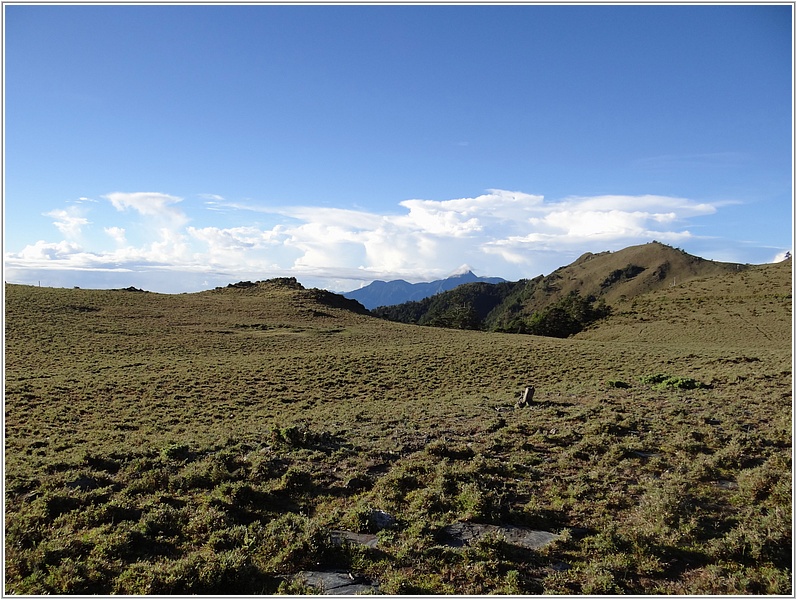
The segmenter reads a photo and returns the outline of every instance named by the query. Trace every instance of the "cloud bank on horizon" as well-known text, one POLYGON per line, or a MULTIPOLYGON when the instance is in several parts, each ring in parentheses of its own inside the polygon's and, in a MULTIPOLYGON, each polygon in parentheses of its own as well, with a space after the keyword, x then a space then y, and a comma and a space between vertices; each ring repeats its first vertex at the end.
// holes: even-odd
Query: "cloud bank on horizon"
POLYGON ((323 206, 279 206, 228 201, 223 196, 207 194, 187 203, 184 198, 160 192, 110 192, 98 200, 83 198, 42 214, 49 218, 62 239, 41 240, 5 255, 6 279, 12 282, 69 281, 89 287, 105 287, 125 284, 168 293, 196 291, 238 280, 293 276, 306 285, 347 292, 377 279, 429 280, 447 276, 466 262, 479 274, 515 280, 547 273, 562 265, 562 256, 574 258, 587 251, 615 250, 654 239, 680 247, 706 240, 690 230, 699 218, 716 214, 726 203, 656 195, 608 195, 588 197, 574 196, 554 201, 525 192, 491 189, 478 196, 443 200, 410 199, 399 202, 395 211, 383 212, 323 206), (107 285, 97 285, 97 273, 104 274, 107 285))

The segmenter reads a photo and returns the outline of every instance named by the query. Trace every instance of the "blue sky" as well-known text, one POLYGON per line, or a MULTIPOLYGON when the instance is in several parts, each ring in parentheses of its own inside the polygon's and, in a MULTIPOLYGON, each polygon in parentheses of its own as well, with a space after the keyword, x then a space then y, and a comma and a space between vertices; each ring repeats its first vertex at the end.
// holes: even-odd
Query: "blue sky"
POLYGON ((4 5, 5 80, 4 261, 6 281, 68 287, 137 287, 167 293, 202 290, 236 281, 295 275, 306 286, 350 291, 375 279, 428 280, 446 276, 466 264, 480 275, 518 279, 548 273, 589 251, 615 250, 656 239, 712 260, 769 263, 792 249, 792 7, 788 5, 596 5, 416 6, 4 5))

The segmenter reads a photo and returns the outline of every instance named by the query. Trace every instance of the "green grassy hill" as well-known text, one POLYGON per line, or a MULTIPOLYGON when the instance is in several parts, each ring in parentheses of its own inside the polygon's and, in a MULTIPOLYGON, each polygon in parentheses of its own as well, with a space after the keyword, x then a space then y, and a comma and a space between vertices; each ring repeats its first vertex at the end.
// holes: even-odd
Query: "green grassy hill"
POLYGON ((307 569, 341 569, 363 576, 388 594, 609 594, 791 594, 791 339, 790 265, 784 263, 683 283, 618 303, 614 316, 570 339, 422 327, 376 319, 338 295, 303 288, 292 279, 242 284, 194 294, 166 295, 145 292, 5 286, 5 592, 19 594, 240 594, 309 592, 294 576, 307 569), (523 549, 498 535, 459 548, 445 544, 445 528, 460 521, 531 528, 560 535, 556 542, 537 550, 523 549), (340 544, 336 532, 375 533, 374 511, 387 511, 396 523, 377 533, 377 547, 340 544), (515 408, 518 393, 531 384, 537 389, 532 408, 515 408), (675 334, 673 319, 685 320, 675 334))
POLYGON ((628 299, 622 298, 614 303, 612 315, 576 336, 581 339, 606 341, 709 345, 744 348, 780 347, 791 342, 792 324, 792 260, 787 260, 779 263, 751 266, 721 274, 694 278, 628 299))
MULTIPOLYGON (((437 325, 510 332, 534 332, 540 328, 529 327, 535 316, 565 302, 568 297, 577 294, 585 307, 588 299, 594 299, 601 307, 605 305, 611 307, 651 292, 687 283, 693 280, 745 271, 750 266, 706 260, 689 254, 679 249, 656 242, 652 242, 614 252, 586 253, 570 265, 564 266, 546 276, 540 276, 533 279, 492 285, 468 284, 421 301, 376 309, 375 314, 391 320, 426 325, 437 325)), ((565 327, 557 336, 566 337, 570 331, 565 327)), ((595 317, 603 313, 599 309, 595 317)))
POLYGON ((737 272, 746 269, 746 265, 706 260, 689 254, 679 249, 655 241, 650 243, 626 248, 617 252, 586 253, 570 265, 558 269, 548 276, 547 283, 533 296, 538 302, 531 307, 539 308, 552 300, 556 300, 573 291, 586 295, 602 296, 610 304, 624 298, 631 298, 653 291, 684 283, 694 279, 737 272))

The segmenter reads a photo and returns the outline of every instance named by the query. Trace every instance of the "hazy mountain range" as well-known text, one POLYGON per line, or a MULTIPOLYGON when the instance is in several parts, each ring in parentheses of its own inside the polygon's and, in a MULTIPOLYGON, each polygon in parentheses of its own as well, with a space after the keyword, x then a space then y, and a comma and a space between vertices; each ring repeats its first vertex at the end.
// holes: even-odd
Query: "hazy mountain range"
POLYGON ((469 269, 464 272, 455 274, 447 278, 430 282, 412 283, 402 280, 395 280, 387 282, 378 280, 359 289, 343 293, 343 296, 358 301, 369 310, 379 307, 401 304, 410 301, 418 301, 442 292, 451 290, 463 284, 479 282, 494 284, 504 282, 504 279, 497 277, 479 277, 469 269))

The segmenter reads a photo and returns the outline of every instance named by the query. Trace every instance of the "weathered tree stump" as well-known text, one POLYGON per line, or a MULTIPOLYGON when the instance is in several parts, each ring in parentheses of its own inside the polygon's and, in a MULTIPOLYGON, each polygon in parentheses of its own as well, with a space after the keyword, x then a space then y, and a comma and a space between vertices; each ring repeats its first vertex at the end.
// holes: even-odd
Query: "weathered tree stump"
POLYGON ((525 388, 521 394, 520 398, 516 404, 516 408, 521 408, 531 406, 535 390, 534 386, 530 386, 525 388))

